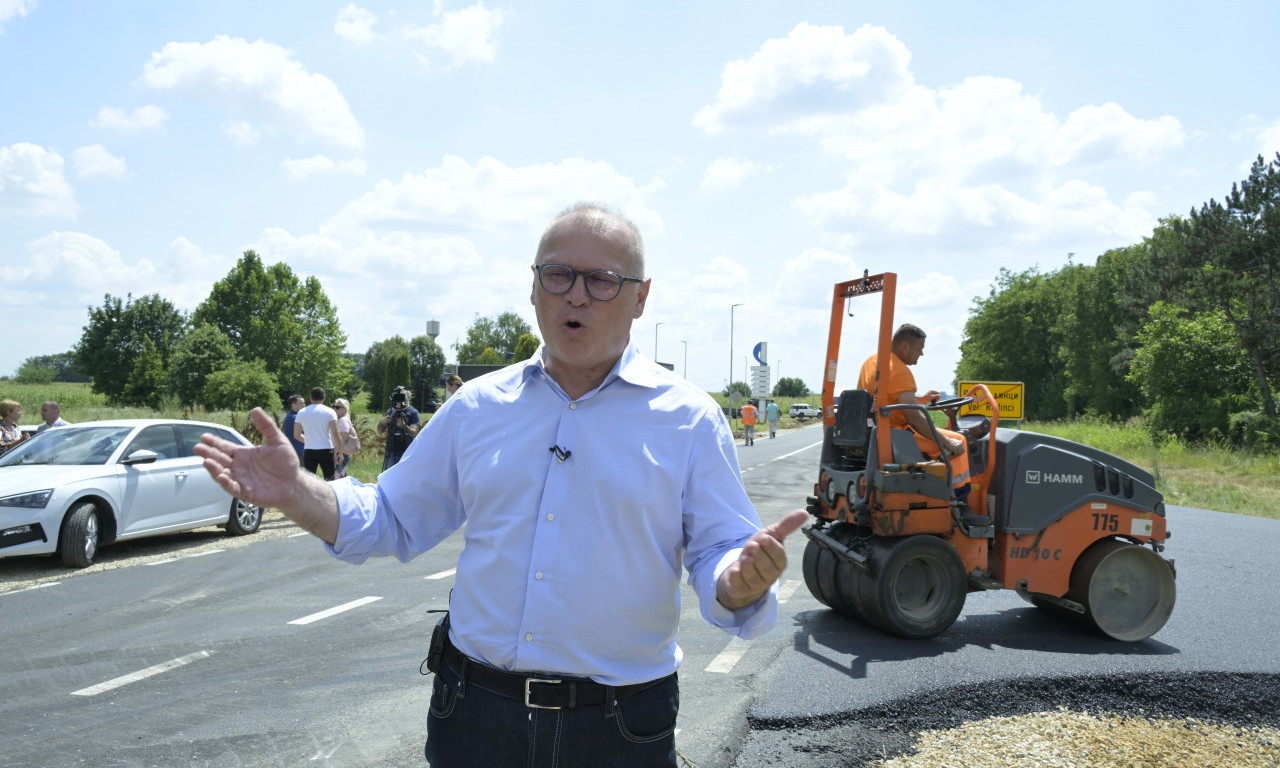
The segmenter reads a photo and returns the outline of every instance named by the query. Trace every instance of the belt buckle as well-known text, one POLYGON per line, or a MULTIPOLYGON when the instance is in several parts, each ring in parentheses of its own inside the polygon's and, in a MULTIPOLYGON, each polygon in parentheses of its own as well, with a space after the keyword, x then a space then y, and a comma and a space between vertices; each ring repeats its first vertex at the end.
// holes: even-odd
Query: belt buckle
POLYGON ((560 684, 562 681, 558 679, 548 679, 526 678, 524 688, 524 704, 528 707, 533 708, 557 710, 563 708, 556 706, 548 706, 535 704, 530 701, 531 689, 531 685, 535 683, 556 684, 560 684))

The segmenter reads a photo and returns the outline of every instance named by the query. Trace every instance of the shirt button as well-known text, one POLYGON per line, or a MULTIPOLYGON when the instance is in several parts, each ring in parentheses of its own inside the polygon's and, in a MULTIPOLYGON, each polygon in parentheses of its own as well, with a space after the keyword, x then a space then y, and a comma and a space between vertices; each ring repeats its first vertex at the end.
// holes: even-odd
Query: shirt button
POLYGON ((577 404, 576 402, 571 402, 569 405, 570 410, 576 410, 577 404))
POLYGON ((542 571, 538 571, 534 577, 538 580, 542 580, 543 578, 543 573, 542 571))
POLYGON ((527 633, 525 636, 525 640, 528 641, 532 641, 533 637, 532 633, 527 633))
POLYGON ((554 513, 548 513, 545 518, 549 521, 553 521, 555 517, 554 513))

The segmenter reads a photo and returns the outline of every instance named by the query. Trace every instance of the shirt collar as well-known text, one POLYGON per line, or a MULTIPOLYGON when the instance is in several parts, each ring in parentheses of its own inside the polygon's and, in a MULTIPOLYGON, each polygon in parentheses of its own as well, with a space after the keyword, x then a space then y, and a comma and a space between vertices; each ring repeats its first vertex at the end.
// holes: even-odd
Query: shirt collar
MULTIPOLYGON (((640 387, 652 388, 657 386, 657 372, 654 364, 640 354, 633 340, 629 339, 627 344, 619 358, 599 386, 579 399, 586 399, 605 389, 618 380, 640 387)), ((526 361, 521 375, 526 382, 533 376, 542 377, 559 389, 559 387, 547 372, 545 365, 546 348, 544 343, 538 348, 537 352, 526 361)))

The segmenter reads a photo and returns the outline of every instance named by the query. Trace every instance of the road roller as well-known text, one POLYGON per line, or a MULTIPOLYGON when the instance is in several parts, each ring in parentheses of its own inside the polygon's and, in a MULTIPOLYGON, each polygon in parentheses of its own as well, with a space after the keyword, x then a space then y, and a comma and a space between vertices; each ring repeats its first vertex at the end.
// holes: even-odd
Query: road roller
POLYGON ((881 298, 877 360, 890 359, 897 275, 888 272, 835 284, 822 397, 824 434, 818 478, 806 508, 814 520, 802 528, 807 540, 802 570, 807 588, 821 603, 842 615, 905 638, 924 639, 942 635, 960 615, 968 592, 1012 588, 1035 607, 1077 619, 1120 642, 1143 641, 1162 629, 1171 614, 1176 596, 1174 561, 1162 555, 1168 535, 1163 499, 1148 471, 1103 451, 1062 438, 999 426, 999 406, 986 384, 976 384, 961 396, 921 403, 893 403, 877 375, 873 389, 834 390, 843 322, 855 299, 877 295, 881 298), (945 419, 946 428, 965 436, 970 477, 967 489, 957 487, 954 463, 935 424, 945 419), (893 409, 921 410, 932 432, 922 441, 909 431, 887 426, 893 409), (937 450, 926 450, 930 438, 937 450))

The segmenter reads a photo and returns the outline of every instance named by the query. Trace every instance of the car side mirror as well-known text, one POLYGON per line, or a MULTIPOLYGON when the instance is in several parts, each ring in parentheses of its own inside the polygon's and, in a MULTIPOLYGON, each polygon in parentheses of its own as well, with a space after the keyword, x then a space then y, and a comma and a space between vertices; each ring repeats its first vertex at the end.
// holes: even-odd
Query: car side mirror
POLYGON ((134 465, 152 463, 158 460, 159 456, 156 452, 146 449, 138 449, 125 458, 119 463, 126 465, 134 465))

